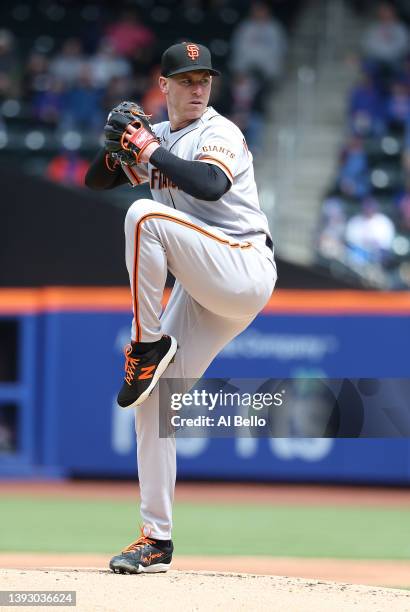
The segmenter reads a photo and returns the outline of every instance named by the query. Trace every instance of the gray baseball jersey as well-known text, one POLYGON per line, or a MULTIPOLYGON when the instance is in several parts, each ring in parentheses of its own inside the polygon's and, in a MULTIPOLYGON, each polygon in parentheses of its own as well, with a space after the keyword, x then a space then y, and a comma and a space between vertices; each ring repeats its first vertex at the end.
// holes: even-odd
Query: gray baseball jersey
POLYGON ((232 185, 230 189, 216 203, 197 199, 179 189, 159 170, 150 164, 141 165, 134 167, 138 182, 149 181, 153 199, 177 210, 191 214, 202 221, 220 229, 232 236, 239 236, 262 232, 270 236, 267 218, 260 208, 254 175, 252 154, 248 149, 243 134, 236 125, 215 111, 209 106, 201 118, 182 129, 172 132, 168 121, 153 125, 154 130, 164 148, 181 158, 189 161, 196 160, 216 165, 225 173, 232 185))

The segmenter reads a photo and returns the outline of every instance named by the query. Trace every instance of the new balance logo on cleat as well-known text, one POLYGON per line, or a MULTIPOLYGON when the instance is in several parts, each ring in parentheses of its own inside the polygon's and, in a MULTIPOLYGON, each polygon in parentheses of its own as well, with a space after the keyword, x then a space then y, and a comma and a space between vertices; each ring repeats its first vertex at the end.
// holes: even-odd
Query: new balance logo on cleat
POLYGON ((129 574, 166 572, 170 568, 172 559, 173 547, 172 541, 166 542, 161 542, 145 536, 141 529, 141 536, 127 547, 118 555, 114 556, 111 560, 109 566, 111 570, 115 573, 129 574))
POLYGON ((168 366, 174 359, 177 349, 177 341, 171 336, 163 335, 161 339, 155 343, 145 352, 141 352, 142 344, 138 344, 133 342, 125 347, 125 373, 124 382, 117 399, 119 406, 123 408, 130 408, 135 407, 141 404, 149 397, 161 376, 165 371, 168 366))
POLYGON ((138 377, 138 380, 147 380, 153 377, 153 372, 155 371, 156 367, 155 365, 151 365, 143 368, 141 368, 141 373, 138 377))

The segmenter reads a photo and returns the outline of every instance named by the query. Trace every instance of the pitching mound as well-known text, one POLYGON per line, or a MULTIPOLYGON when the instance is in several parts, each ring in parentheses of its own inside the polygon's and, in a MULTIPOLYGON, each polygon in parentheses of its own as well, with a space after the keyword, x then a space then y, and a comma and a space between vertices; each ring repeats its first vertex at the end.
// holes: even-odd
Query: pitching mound
MULTIPOLYGON (((410 595, 407 591, 283 577, 228 573, 171 571, 166 574, 146 575, 117 575, 105 570, 95 569, 52 568, 37 570, 0 570, 0 590, 21 590, 76 591, 77 604, 75 610, 82 612, 99 611, 110 612, 160 609, 165 610, 187 610, 210 611, 227 609, 232 610, 273 610, 277 611, 302 610, 306 612, 327 612, 332 609, 340 611, 359 611, 393 610, 397 612, 410 612, 410 595)), ((48 607, 47 610, 62 610, 56 607, 48 607)), ((39 608, 25 607, 25 611, 39 608)))

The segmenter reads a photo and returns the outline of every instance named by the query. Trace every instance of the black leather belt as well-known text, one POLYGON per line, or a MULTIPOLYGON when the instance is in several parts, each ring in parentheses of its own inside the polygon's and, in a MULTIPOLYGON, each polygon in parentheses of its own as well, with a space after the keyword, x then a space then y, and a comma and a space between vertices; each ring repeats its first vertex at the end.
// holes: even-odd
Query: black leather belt
POLYGON ((266 236, 266 240, 265 243, 268 248, 273 251, 273 243, 270 237, 268 236, 266 236))

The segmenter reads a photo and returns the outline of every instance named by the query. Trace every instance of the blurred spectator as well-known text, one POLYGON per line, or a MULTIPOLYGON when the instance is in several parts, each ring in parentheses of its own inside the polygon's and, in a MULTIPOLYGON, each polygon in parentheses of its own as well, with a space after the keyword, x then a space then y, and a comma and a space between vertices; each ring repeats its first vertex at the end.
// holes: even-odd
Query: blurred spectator
POLYGON ((373 24, 370 25, 365 32, 362 41, 363 49, 365 56, 377 70, 389 69, 394 71, 397 63, 404 58, 408 50, 409 42, 408 32, 406 27, 398 18, 394 6, 386 2, 380 2, 377 7, 376 18, 373 24))
POLYGON ((338 178, 338 186, 341 192, 349 197, 358 198, 362 198, 368 194, 370 189, 368 162, 362 139, 356 136, 352 136, 346 147, 342 153, 342 161, 338 178))
POLYGON ((389 128, 398 131, 402 134, 404 132, 407 122, 410 118, 410 100, 409 91, 406 83, 399 81, 395 81, 391 87, 391 91, 386 104, 386 118, 389 128))
POLYGON ((12 33, 2 28, 0 31, 0 99, 17 96, 19 93, 20 78, 18 61, 14 45, 14 38, 12 33))
POLYGON ((384 123, 383 118, 384 112, 383 103, 383 99, 374 82, 370 75, 363 72, 359 81, 353 88, 350 95, 349 106, 349 116, 352 132, 359 136, 380 135, 384 130, 384 123))
POLYGON ((63 43, 61 51, 52 61, 50 65, 50 71, 52 75, 61 79, 66 87, 70 87, 75 84, 79 77, 86 60, 83 54, 81 41, 76 38, 69 38, 63 43))
POLYGON ((129 58, 143 60, 143 64, 148 64, 151 58, 151 54, 155 39, 153 32, 146 26, 142 23, 137 15, 136 10, 132 9, 123 12, 118 21, 108 26, 106 32, 107 37, 116 53, 129 58))
POLYGON ((349 248, 349 258, 353 262, 358 263, 375 262, 382 263, 386 259, 391 250, 395 234, 395 230, 393 222, 384 214, 379 211, 379 207, 377 201, 369 197, 363 202, 362 211, 358 214, 351 217, 347 223, 346 228, 345 237, 346 243, 349 248))
POLYGON ((410 233, 410 180, 406 183, 404 191, 400 195, 397 202, 399 215, 399 220, 398 224, 401 231, 405 233, 410 233))
POLYGON ((102 100, 102 108, 104 113, 107 114, 114 107, 124 100, 135 100, 136 98, 134 84, 129 77, 114 77, 108 84, 102 100))
POLYGON ((151 122, 155 123, 167 120, 168 116, 167 113, 167 108, 164 95, 161 92, 158 85, 158 81, 160 74, 160 66, 155 66, 151 73, 151 84, 144 96, 142 100, 142 106, 147 113, 152 115, 151 122))
POLYGON ((231 85, 232 104, 230 116, 231 120, 243 131, 248 145, 252 152, 257 151, 261 141, 261 137, 263 130, 263 114, 260 102, 261 96, 261 88, 259 83, 252 75, 245 72, 237 72, 233 77, 231 85))
POLYGON ((410 182, 410 142, 406 142, 406 146, 403 152, 402 157, 402 170, 404 178, 404 183, 406 184, 410 182))
POLYGON ((35 118, 42 122, 56 126, 58 125, 64 108, 64 97, 65 95, 63 83, 59 78, 52 78, 49 88, 42 91, 38 91, 33 97, 32 104, 32 113, 35 118))
POLYGON ((405 83, 408 88, 408 91, 410 91, 410 55, 407 55, 407 56, 403 61, 401 65, 401 69, 399 73, 399 77, 401 81, 405 83))
POLYGON ((61 128, 66 129, 77 128, 91 132, 94 131, 100 131, 103 120, 103 112, 101 106, 103 91, 93 87, 92 77, 89 65, 83 65, 79 75, 78 82, 64 94, 62 121, 61 128))
POLYGON ((342 200, 334 195, 325 200, 322 211, 321 225, 319 230, 318 245, 318 250, 321 255, 326 258, 342 260, 345 249, 344 239, 346 226, 346 216, 344 210, 344 204, 342 200))
POLYGON ((43 54, 33 50, 29 56, 26 64, 24 70, 22 86, 23 92, 22 90, 23 96, 27 101, 31 101, 37 94, 47 91, 53 81, 49 71, 49 62, 47 57, 43 54))
POLYGON ((269 6, 262 2, 256 2, 251 5, 249 17, 240 23, 233 35, 232 42, 232 72, 255 74, 261 81, 273 84, 279 79, 283 71, 284 62, 287 45, 287 37, 283 26, 275 19, 271 15, 269 6))
POLYGON ((114 50, 110 42, 105 38, 100 44, 95 54, 90 58, 89 63, 91 70, 93 85, 98 88, 105 88, 111 80, 116 77, 128 77, 131 73, 131 64, 124 58, 119 56, 114 50))
POLYGON ((74 151, 63 150, 60 154, 52 158, 46 169, 46 177, 53 182, 69 185, 75 185, 83 187, 85 176, 89 166, 89 162, 79 156, 78 152, 74 151))

